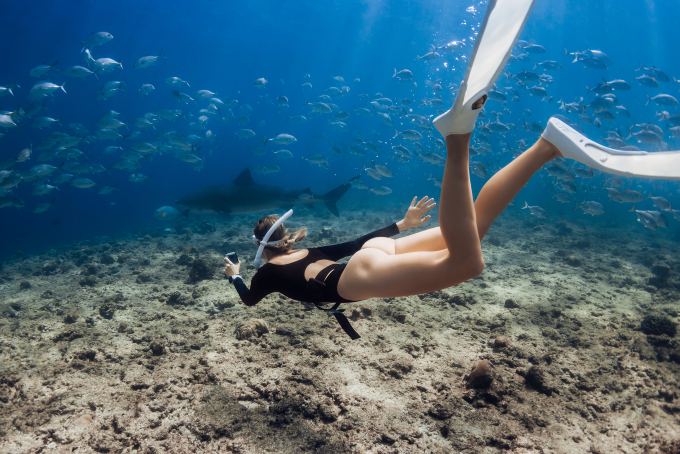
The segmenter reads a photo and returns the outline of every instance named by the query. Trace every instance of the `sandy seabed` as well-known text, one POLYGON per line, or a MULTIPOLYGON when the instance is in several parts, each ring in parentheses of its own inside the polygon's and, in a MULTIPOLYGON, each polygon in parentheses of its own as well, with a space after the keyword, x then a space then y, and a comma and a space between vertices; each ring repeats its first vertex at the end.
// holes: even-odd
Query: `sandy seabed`
MULTIPOLYGON (((501 218, 483 243, 487 267, 480 277, 456 287, 419 296, 347 304, 346 313, 363 338, 352 342, 326 313, 274 294, 254 307, 245 307, 221 274, 221 256, 235 248, 245 263, 255 253, 248 232, 253 215, 227 219, 201 218, 174 232, 152 231, 135 237, 105 238, 3 263, 0 281, 0 452, 67 452, 410 453, 493 452, 536 453, 680 453, 680 338, 671 332, 680 316, 679 241, 633 229, 627 233, 587 229, 584 224, 501 218), (471 388, 466 376, 481 359, 491 363, 490 387, 471 388)), ((355 214, 345 218, 320 221, 295 215, 311 229, 306 245, 339 242, 390 223, 388 215, 355 214)), ((254 270, 250 266, 241 270, 248 281, 254 270)))

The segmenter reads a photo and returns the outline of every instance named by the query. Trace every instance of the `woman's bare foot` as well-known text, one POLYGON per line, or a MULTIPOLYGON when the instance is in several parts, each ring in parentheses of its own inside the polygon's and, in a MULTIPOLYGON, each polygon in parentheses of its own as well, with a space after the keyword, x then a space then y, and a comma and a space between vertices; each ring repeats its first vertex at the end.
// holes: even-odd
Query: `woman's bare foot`
POLYGON ((549 154, 551 159, 559 157, 564 157, 560 152, 557 147, 556 147, 551 143, 547 140, 542 137, 540 137, 536 143, 536 147, 540 149, 544 152, 549 154))

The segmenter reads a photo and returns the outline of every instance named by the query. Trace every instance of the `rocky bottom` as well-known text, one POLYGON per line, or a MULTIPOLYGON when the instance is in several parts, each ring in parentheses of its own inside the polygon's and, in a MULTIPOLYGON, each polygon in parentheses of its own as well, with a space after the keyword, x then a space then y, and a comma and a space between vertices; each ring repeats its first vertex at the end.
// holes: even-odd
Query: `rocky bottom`
MULTIPOLYGON (((235 248, 245 264, 252 256, 247 216, 225 220, 207 218, 171 231, 156 231, 138 237, 102 239, 3 263, 0 283, 0 452, 307 452, 403 453, 498 452, 603 453, 680 452, 680 344, 676 330, 680 312, 679 243, 640 230, 638 234, 585 229, 583 225, 502 218, 483 243, 487 267, 480 277, 457 287, 417 296, 347 304, 346 313, 363 338, 352 342, 326 313, 274 294, 254 307, 244 307, 221 273, 221 255, 235 248)), ((387 215, 359 213, 341 220, 317 221, 311 216, 296 219, 310 227, 307 245, 337 242, 390 223, 387 215)), ((248 281, 254 270, 245 266, 241 271, 248 281)))

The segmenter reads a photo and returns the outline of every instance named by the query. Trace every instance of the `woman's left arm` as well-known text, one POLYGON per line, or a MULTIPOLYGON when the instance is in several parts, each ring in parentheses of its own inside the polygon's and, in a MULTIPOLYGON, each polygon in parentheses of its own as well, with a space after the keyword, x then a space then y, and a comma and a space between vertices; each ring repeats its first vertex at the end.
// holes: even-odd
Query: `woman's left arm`
POLYGON ((434 199, 428 196, 425 196, 418 201, 415 195, 411 203, 407 209, 403 219, 397 222, 396 225, 400 232, 413 228, 418 227, 431 219, 431 215, 427 214, 426 213, 433 209, 436 205, 434 199))
POLYGON ((377 237, 392 237, 409 229, 417 227, 428 221, 432 217, 425 214, 437 205, 432 198, 425 196, 419 202, 415 196, 409 206, 403 219, 390 225, 362 236, 354 240, 337 244, 319 247, 318 250, 326 255, 333 260, 338 260, 353 254, 359 250, 367 240, 377 237))

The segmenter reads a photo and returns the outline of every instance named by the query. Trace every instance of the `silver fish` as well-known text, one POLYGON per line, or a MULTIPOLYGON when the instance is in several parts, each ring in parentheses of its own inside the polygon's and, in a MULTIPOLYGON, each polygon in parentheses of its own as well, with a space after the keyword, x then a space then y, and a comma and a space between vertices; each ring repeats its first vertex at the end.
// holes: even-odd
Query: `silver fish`
POLYGON ((33 99, 37 99, 45 97, 50 96, 59 91, 61 91, 65 94, 67 93, 63 85, 58 85, 51 82, 39 82, 34 85, 29 92, 29 96, 33 99))
POLYGON ((111 33, 103 31, 105 32, 97 32, 93 33, 86 38, 82 43, 84 48, 92 48, 104 45, 114 39, 114 37, 111 33))
POLYGON ((83 78, 95 75, 95 73, 88 68, 79 65, 75 65, 68 68, 64 70, 64 74, 68 77, 77 78, 83 78))
POLYGON ((399 80, 412 80, 414 76, 413 72, 409 69, 405 68, 405 69, 398 70, 394 67, 392 78, 399 80))
POLYGON ((294 136, 290 134, 286 133, 281 133, 276 136, 272 138, 269 138, 268 141, 269 142, 279 145, 288 145, 297 142, 297 138, 294 136))
POLYGON ((580 207, 584 213, 593 216, 599 216, 604 214, 604 209, 602 204, 598 202, 594 201, 585 201, 581 203, 580 207))
POLYGON ((138 59, 135 64, 135 68, 140 69, 145 69, 153 66, 157 64, 160 58, 161 57, 155 56, 143 56, 138 59))
POLYGON ((670 211, 671 209, 671 205, 669 201, 665 198, 660 196, 650 196, 650 200, 652 200, 652 201, 657 208, 663 211, 670 211))
POLYGON ((156 88, 153 84, 149 83, 146 83, 141 85, 138 92, 144 96, 146 96, 150 94, 156 90, 156 88))
POLYGON ((7 129, 17 127, 17 125, 10 114, 0 113, 0 128, 3 128, 7 129))
POLYGON ((384 196, 388 195, 392 193, 392 189, 390 187, 386 186, 381 186, 377 188, 370 188, 370 191, 375 194, 380 196, 384 196))
POLYGON ((651 210, 634 210, 637 217, 637 221, 641 223, 644 227, 651 230, 655 230, 659 228, 663 228, 667 227, 667 224, 661 213, 662 212, 651 210))
POLYGON ((418 141, 422 139, 422 134, 416 130, 410 129, 402 131, 396 131, 395 134, 392 138, 393 139, 397 138, 412 141, 418 141))
POLYGON ((525 200, 523 208, 521 209, 525 209, 528 210, 531 215, 536 217, 539 218, 544 218, 546 217, 546 213, 544 209, 542 207, 538 206, 533 206, 529 205, 525 200))
POLYGON ((649 98, 647 103, 653 102, 659 105, 670 106, 674 106, 678 105, 678 99, 671 95, 666 93, 662 93, 649 98))

